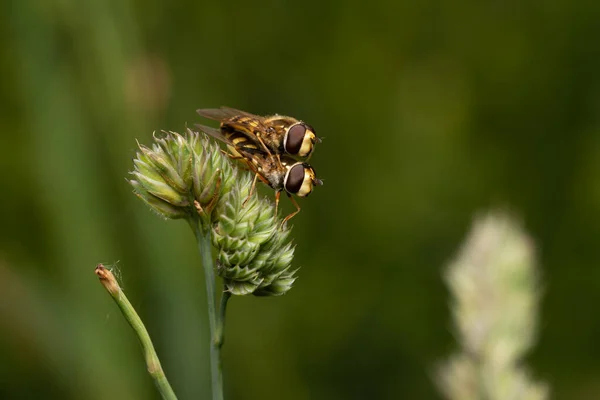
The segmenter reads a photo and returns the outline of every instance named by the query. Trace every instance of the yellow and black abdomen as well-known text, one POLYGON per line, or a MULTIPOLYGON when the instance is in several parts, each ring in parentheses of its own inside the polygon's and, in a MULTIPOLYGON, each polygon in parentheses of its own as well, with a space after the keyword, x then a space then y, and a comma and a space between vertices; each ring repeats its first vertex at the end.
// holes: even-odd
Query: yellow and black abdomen
POLYGON ((255 141, 245 132, 235 129, 228 125, 222 123, 221 127, 221 131, 226 140, 231 144, 228 146, 231 152, 236 156, 247 157, 247 153, 253 153, 257 151, 260 151, 255 141), (239 150, 246 154, 240 154, 239 150))

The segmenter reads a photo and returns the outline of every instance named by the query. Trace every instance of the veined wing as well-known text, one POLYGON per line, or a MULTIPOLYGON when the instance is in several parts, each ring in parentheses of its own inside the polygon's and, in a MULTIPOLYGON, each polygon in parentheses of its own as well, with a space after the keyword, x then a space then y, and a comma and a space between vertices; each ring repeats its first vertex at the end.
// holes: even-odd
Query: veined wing
POLYGON ((218 129, 199 124, 195 124, 195 125, 199 130, 212 137, 228 145, 235 146, 232 141, 223 134, 220 129, 218 129))
POLYGON ((250 139, 257 141, 259 136, 267 131, 268 127, 264 122, 264 117, 259 116, 236 109, 226 107, 222 107, 217 109, 201 109, 197 110, 198 114, 206 118, 219 121, 222 125, 247 134, 250 139))
POLYGON ((198 109, 197 113, 202 116, 210 119, 222 122, 227 121, 236 117, 242 116, 256 119, 262 122, 264 118, 247 112, 228 107, 222 106, 224 107, 216 108, 198 109))

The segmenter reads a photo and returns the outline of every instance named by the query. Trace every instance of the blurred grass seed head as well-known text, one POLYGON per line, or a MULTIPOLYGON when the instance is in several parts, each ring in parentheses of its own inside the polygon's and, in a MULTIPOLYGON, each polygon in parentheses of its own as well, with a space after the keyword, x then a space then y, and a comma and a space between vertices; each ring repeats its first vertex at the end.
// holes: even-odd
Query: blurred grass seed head
POLYGON ((448 399, 457 400, 481 399, 500 400, 512 399, 541 400, 548 398, 548 387, 543 383, 535 382, 522 364, 524 355, 534 345, 539 301, 539 279, 532 241, 514 219, 504 213, 491 213, 477 219, 465 243, 454 261, 447 267, 446 280, 453 298, 452 311, 462 349, 442 365, 439 371, 438 382, 441 389, 448 399))
POLYGON ((134 161, 133 179, 129 180, 135 194, 160 216, 167 219, 185 219, 192 223, 200 223, 203 229, 212 231, 212 244, 217 248, 217 272, 224 280, 226 290, 236 295, 276 296, 284 294, 293 286, 296 270, 291 267, 295 247, 287 240, 291 230, 282 225, 270 200, 258 197, 256 191, 249 197, 253 176, 249 173, 235 168, 227 156, 222 153, 219 146, 204 135, 188 129, 185 136, 172 132, 164 132, 164 137, 156 137, 152 147, 141 145, 134 161))

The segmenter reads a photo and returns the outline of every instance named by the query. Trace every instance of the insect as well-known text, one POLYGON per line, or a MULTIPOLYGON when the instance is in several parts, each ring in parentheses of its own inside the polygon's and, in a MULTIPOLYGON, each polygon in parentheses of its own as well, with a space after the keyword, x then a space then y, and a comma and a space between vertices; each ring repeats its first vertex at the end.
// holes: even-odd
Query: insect
MULTIPOLYGON (((270 155, 274 154, 281 155, 285 154, 301 160, 308 160, 312 154, 315 144, 321 141, 316 135, 313 128, 309 125, 292 117, 277 115, 262 117, 228 107, 223 107, 216 109, 200 109, 196 112, 204 117, 221 122, 221 129, 230 128, 234 131, 245 134, 250 140, 259 143, 264 151, 270 155)), ((226 129, 224 133, 226 135, 228 131, 226 129)))
POLYGON ((281 193, 283 190, 297 209, 283 219, 282 226, 290 219, 298 213, 301 209, 292 196, 307 197, 312 191, 315 186, 322 185, 322 181, 316 178, 315 170, 308 164, 286 155, 274 155, 264 152, 260 144, 253 141, 244 133, 240 132, 229 126, 223 126, 220 130, 202 125, 195 124, 201 131, 227 144, 233 158, 242 160, 255 175, 248 199, 253 192, 258 178, 276 191, 275 200, 277 211, 281 193))

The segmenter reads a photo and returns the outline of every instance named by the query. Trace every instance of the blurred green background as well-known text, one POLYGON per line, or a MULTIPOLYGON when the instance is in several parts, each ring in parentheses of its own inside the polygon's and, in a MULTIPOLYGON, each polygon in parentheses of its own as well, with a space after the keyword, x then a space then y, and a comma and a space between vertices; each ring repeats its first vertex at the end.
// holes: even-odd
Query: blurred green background
POLYGON ((259 114, 285 113, 310 122, 324 140, 310 161, 326 184, 300 203, 303 211, 293 220, 300 280, 284 298, 235 298, 229 303, 224 350, 225 388, 228 399, 440 399, 432 380, 436 364, 456 349, 442 272, 463 239, 475 212, 499 206, 519 214, 536 243, 545 282, 538 344, 526 361, 536 378, 548 383, 555 399, 600 399, 600 320, 595 309, 600 302, 600 105, 600 1, 474 1, 257 1, 1 0, 0 9, 0 398, 145 399, 158 397, 145 368, 136 338, 93 274, 95 263, 117 261, 126 292, 149 328, 167 374, 181 399, 207 398, 209 392, 207 324, 203 278, 191 231, 184 222, 160 220, 135 198, 125 180, 138 141, 149 144, 153 130, 180 130, 199 121, 194 109, 226 105, 259 114))

